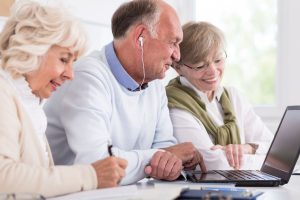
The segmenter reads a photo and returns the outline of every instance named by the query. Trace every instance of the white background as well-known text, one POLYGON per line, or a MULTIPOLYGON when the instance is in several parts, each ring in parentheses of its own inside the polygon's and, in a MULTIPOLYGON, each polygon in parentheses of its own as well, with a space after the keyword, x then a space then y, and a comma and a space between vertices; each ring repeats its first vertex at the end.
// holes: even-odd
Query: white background
MULTIPOLYGON (((287 105, 296 105, 300 104, 300 37, 300 1, 296 0, 278 0, 278 48, 276 76, 276 106, 271 106, 255 107, 256 111, 270 128, 274 132, 276 129, 284 110, 287 105)), ((60 2, 83 21, 87 29, 90 39, 90 50, 99 49, 104 45, 111 41, 112 37, 110 29, 110 22, 112 14, 116 9, 124 0, 111 0, 107 1, 101 0, 39 0, 51 3, 60 2)), ((196 0, 167 0, 178 12, 182 22, 183 23, 190 20, 195 20, 196 15, 193 8, 196 0)), ((0 17, 0 29, 5 21, 5 17, 0 17)), ((168 74, 172 74, 171 70, 168 74)))

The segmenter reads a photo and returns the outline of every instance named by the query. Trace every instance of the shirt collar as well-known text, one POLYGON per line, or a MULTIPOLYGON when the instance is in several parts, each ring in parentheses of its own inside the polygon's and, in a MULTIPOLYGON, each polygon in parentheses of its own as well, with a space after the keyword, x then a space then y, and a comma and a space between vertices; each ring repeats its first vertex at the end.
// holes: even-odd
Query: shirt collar
MULTIPOLYGON (((109 66, 113 74, 119 83, 130 91, 138 91, 140 90, 140 86, 139 85, 126 71, 120 62, 117 56, 116 55, 113 44, 113 41, 105 46, 105 55, 109 66)), ((141 86, 141 89, 143 89, 147 88, 148 84, 146 83, 141 86)))
POLYGON ((29 83, 28 83, 23 75, 16 78, 14 78, 7 72, 3 70, 0 70, 0 75, 4 77, 10 84, 12 86, 13 86, 22 98, 20 98, 26 102, 33 102, 33 103, 38 105, 42 105, 43 101, 38 97, 32 93, 32 89, 30 88, 29 83))
MULTIPOLYGON (((206 102, 210 102, 209 101, 206 94, 198 89, 184 77, 182 76, 180 76, 180 80, 181 84, 188 87, 193 89, 200 98, 206 102)), ((221 86, 218 86, 218 87, 214 93, 214 95, 213 99, 217 99, 219 101, 224 90, 225 89, 221 86)))

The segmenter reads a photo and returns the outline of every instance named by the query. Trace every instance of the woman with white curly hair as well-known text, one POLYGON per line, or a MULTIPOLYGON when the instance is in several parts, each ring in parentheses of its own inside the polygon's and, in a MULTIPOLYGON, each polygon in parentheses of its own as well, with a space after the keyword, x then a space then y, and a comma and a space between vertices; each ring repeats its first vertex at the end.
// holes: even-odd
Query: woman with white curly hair
POLYGON ((84 52, 86 45, 86 36, 80 24, 63 9, 58 7, 43 5, 33 1, 19 1, 13 6, 11 17, 9 17, 0 35, 0 113, 0 193, 18 193, 25 192, 42 194, 46 197, 99 188, 116 186, 124 175, 127 162, 122 159, 114 157, 107 158, 88 165, 60 166, 54 166, 53 160, 45 134, 47 121, 41 105, 42 99, 47 98, 66 81, 73 78, 72 63, 84 52))

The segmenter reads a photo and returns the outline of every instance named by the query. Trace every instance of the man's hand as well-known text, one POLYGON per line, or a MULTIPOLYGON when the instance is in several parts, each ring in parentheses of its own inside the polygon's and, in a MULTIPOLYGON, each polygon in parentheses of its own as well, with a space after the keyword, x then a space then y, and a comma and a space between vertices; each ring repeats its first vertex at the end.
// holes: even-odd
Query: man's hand
POLYGON ((125 175, 125 169, 127 166, 127 161, 123 159, 112 156, 105 159, 96 161, 97 162, 92 163, 92 166, 95 170, 97 175, 98 185, 97 189, 98 188, 114 187, 118 185, 118 184, 125 175))
POLYGON ((200 167, 202 172, 205 173, 207 172, 202 155, 201 154, 194 146, 191 142, 184 142, 186 143, 182 143, 163 149, 170 152, 174 154, 182 160, 183 165, 185 169, 195 169, 198 164, 199 164, 200 167))
POLYGON ((230 144, 225 146, 217 145, 211 147, 211 150, 215 150, 220 149, 224 151, 225 151, 226 157, 230 166, 237 170, 241 168, 242 164, 243 164, 244 154, 250 154, 253 152, 253 148, 248 144, 230 144))
POLYGON ((182 161, 175 155, 171 153, 166 151, 167 152, 157 151, 153 156, 151 160, 150 165, 145 167, 145 173, 150 176, 156 179, 158 179, 169 180, 169 181, 177 179, 179 177, 182 167, 182 161))

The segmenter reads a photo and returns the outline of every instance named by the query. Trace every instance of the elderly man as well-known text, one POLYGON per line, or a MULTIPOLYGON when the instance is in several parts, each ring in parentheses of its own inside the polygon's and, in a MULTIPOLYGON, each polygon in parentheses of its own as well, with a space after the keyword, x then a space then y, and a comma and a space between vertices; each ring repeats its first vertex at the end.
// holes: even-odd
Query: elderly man
POLYGON ((172 7, 162 1, 148 0, 135 0, 121 5, 114 14, 112 18, 112 30, 114 38, 113 42, 107 45, 100 51, 95 51, 88 56, 78 61, 75 66, 75 79, 60 89, 47 103, 45 108, 48 118, 47 134, 56 164, 89 163, 108 156, 107 148, 108 144, 113 143, 112 153, 127 160, 128 164, 125 177, 120 184, 128 184, 133 183, 143 178, 147 175, 157 179, 170 180, 176 179, 180 174, 182 167, 192 168, 199 164, 202 170, 206 170, 201 156, 191 143, 176 144, 176 140, 173 136, 173 131, 168 109, 165 90, 158 79, 163 79, 166 71, 174 61, 178 61, 180 57, 179 44, 182 39, 182 31, 178 16, 172 7))

